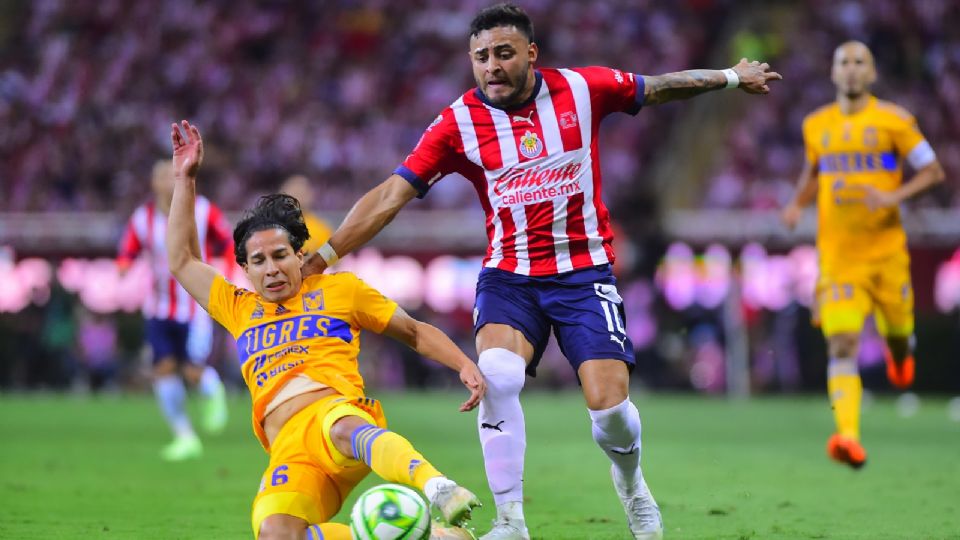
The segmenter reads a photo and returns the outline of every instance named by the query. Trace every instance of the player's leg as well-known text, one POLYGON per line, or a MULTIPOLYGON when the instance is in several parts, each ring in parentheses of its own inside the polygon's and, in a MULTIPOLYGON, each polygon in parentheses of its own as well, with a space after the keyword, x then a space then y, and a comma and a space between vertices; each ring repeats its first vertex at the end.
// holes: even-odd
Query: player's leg
POLYGON ((539 305, 537 295, 525 277, 485 268, 478 280, 475 314, 476 345, 479 357, 478 365, 487 383, 487 391, 479 407, 477 423, 487 479, 497 507, 497 516, 493 529, 481 538, 487 540, 530 538, 523 511, 523 477, 526 440, 524 416, 519 397, 528 371, 535 368, 549 337, 549 324, 539 305))
POLYGON ((202 445, 195 433, 186 410, 186 389, 178 370, 178 353, 184 354, 185 330, 178 322, 156 319, 147 319, 145 327, 147 339, 153 351, 153 388, 156 399, 163 415, 174 434, 174 440, 161 450, 161 455, 165 460, 178 461, 200 457, 202 453, 202 445))
POLYGON ((339 467, 356 467, 360 461, 386 481, 411 486, 423 492, 429 502, 438 509, 446 522, 456 527, 461 525, 469 519, 472 509, 481 504, 475 495, 441 473, 404 437, 385 428, 385 421, 376 401, 369 398, 360 398, 359 402, 368 404, 363 410, 351 402, 337 405, 324 415, 321 422, 323 438, 333 450, 329 454, 333 464, 339 467))
POLYGON ((836 433, 828 439, 827 452, 834 460, 846 463, 854 468, 861 468, 866 460, 866 453, 860 442, 860 412, 862 397, 862 382, 858 371, 857 360, 859 349, 859 338, 865 318, 872 306, 868 290, 851 277, 837 278, 825 275, 818 285, 818 302, 820 306, 821 328, 827 340, 829 360, 827 378, 828 393, 836 425, 836 433))
POLYGON ((645 481, 641 467, 641 420, 637 408, 629 399, 629 373, 635 362, 632 342, 627 338, 622 298, 618 294, 613 276, 608 272, 594 276, 595 280, 568 287, 551 289, 544 296, 544 305, 552 320, 558 343, 579 378, 591 420, 593 438, 610 460, 614 486, 626 512, 629 527, 634 538, 653 539, 662 537, 662 519, 659 509, 645 481))
POLYGON ((311 404, 288 420, 272 442, 270 449, 270 461, 262 477, 258 493, 252 505, 251 519, 254 535, 260 539, 322 539, 347 540, 351 537, 348 526, 329 522, 341 509, 342 501, 370 470, 358 463, 344 467, 335 465, 329 457, 321 430, 322 419, 330 409, 331 400, 327 399, 311 404))
POLYGON ((895 388, 902 389, 909 388, 913 382, 915 374, 915 362, 913 353, 914 337, 913 293, 909 269, 909 257, 905 254, 901 254, 885 265, 879 271, 880 278, 874 292, 877 302, 876 322, 878 331, 886 340, 885 360, 888 379, 895 388))
POLYGON ((189 382, 195 386, 203 401, 203 428, 210 433, 221 433, 226 425, 228 417, 225 388, 216 369, 206 364, 212 350, 213 336, 213 328, 211 320, 205 313, 197 313, 189 327, 186 350, 189 361, 184 367, 184 373, 189 382))
POLYGON ((302 518, 284 514, 271 514, 264 519, 260 525, 259 532, 257 536, 258 540, 353 540, 348 526, 338 523, 330 523, 310 524, 302 518))

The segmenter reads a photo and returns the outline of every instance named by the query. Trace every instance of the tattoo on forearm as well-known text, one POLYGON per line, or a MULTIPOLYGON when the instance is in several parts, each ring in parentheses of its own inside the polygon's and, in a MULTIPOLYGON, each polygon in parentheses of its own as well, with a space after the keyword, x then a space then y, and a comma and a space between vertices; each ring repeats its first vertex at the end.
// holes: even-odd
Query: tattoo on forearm
POLYGON ((721 71, 698 69, 664 74, 657 76, 644 76, 645 87, 644 104, 660 104, 674 100, 690 98, 708 91, 722 88, 726 86, 726 78, 721 71))

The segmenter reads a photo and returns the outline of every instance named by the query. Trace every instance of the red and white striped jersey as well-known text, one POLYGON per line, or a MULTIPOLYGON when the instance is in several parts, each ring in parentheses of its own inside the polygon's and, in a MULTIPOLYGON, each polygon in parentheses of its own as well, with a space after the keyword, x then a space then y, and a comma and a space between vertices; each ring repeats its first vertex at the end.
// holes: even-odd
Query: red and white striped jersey
POLYGON ((612 112, 638 113, 643 102, 643 77, 602 66, 570 69, 537 69, 534 93, 526 103, 506 111, 491 105, 477 87, 467 92, 437 116, 407 159, 394 172, 406 178, 424 196, 433 184, 450 173, 459 173, 473 183, 486 215, 486 228, 489 244, 483 265, 524 275, 547 276, 614 262, 609 212, 602 201, 598 133, 600 121, 612 112))
MULTIPOLYGON (((168 264, 165 237, 168 216, 157 210, 155 202, 148 202, 136 208, 128 222, 120 242, 117 264, 122 267, 128 265, 141 254, 146 254, 150 262, 153 278, 153 286, 143 305, 144 317, 190 322, 199 308, 196 303, 171 274, 168 264)), ((233 244, 230 228, 222 211, 203 196, 198 196, 195 205, 195 217, 202 258, 206 261, 212 256, 232 258, 233 244)))

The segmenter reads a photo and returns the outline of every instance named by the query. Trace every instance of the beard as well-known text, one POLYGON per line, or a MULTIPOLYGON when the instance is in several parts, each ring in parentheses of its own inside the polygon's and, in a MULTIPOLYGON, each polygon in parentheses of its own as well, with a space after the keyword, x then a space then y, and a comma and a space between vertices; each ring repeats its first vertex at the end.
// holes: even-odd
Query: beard
MULTIPOLYGON (((520 71, 520 75, 516 76, 516 80, 508 75, 504 78, 509 83, 511 91, 505 95, 492 96, 487 92, 483 93, 491 103, 499 107, 508 107, 514 105, 519 104, 525 90, 527 73, 529 72, 529 66, 520 71)), ((482 88, 481 81, 477 81, 478 86, 482 88)))

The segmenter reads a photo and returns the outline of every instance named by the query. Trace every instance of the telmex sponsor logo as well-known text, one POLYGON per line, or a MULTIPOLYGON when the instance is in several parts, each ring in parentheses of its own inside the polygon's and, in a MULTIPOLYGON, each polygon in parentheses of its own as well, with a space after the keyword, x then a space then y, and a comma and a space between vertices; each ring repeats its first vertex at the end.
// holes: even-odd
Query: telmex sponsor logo
POLYGON ((501 196, 510 191, 544 187, 545 184, 558 184, 563 182, 577 179, 582 163, 574 163, 558 168, 537 166, 530 168, 512 168, 508 170, 495 181, 493 190, 496 195, 501 196))

